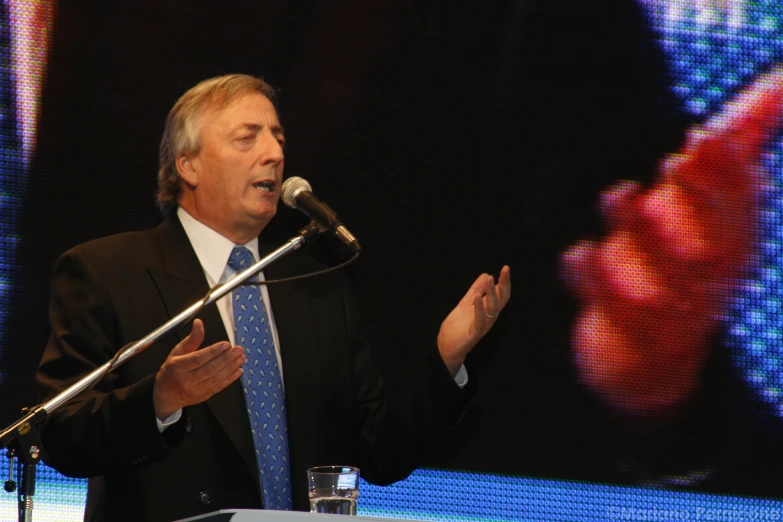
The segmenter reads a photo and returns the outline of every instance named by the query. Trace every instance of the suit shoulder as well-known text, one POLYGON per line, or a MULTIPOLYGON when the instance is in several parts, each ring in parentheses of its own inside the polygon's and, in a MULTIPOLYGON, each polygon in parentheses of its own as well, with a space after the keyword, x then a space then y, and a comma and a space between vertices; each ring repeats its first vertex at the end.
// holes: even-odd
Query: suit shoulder
MULTIPOLYGON (((294 252, 273 264, 265 270, 268 279, 280 279, 315 273, 331 267, 300 252, 294 252)), ((350 288, 347 278, 339 271, 336 271, 319 275, 297 281, 297 283, 305 287, 323 289, 328 288, 333 291, 347 287, 350 288)))
POLYGON ((329 267, 323 263, 301 252, 293 252, 286 261, 288 261, 293 268, 302 270, 306 270, 309 272, 327 269, 329 267))
POLYGON ((85 257, 92 263, 100 265, 109 263, 126 262, 130 259, 137 258, 157 249, 153 229, 141 231, 125 232, 89 241, 76 246, 64 253, 63 257, 76 254, 85 257))

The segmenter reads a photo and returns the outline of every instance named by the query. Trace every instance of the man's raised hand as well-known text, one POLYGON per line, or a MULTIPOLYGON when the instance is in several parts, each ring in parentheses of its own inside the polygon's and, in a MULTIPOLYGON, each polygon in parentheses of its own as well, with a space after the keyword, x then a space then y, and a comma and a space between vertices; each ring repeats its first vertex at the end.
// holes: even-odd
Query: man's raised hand
POLYGON ((174 347, 156 375, 153 391, 153 401, 156 418, 163 421, 182 408, 203 402, 224 389, 242 375, 241 365, 246 361, 243 348, 239 346, 232 347, 226 340, 198 350, 204 339, 204 325, 200 319, 195 319, 189 335, 174 347))
POLYGON ((506 305, 511 295, 511 285, 510 270, 509 266, 503 266, 496 285, 493 275, 483 274, 479 276, 459 303, 443 321, 437 340, 438 347, 441 355, 452 376, 456 375, 465 358, 482 337, 489 331, 496 321, 498 316, 506 305))

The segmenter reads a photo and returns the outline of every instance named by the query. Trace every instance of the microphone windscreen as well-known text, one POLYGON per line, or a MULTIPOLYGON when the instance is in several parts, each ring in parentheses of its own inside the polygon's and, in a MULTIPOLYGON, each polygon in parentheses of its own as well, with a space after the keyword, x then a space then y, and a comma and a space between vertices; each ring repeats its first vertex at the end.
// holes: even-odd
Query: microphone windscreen
POLYGON ((302 190, 312 192, 311 186, 305 179, 295 176, 287 179, 282 186, 282 199, 284 204, 292 208, 296 208, 296 197, 302 190))

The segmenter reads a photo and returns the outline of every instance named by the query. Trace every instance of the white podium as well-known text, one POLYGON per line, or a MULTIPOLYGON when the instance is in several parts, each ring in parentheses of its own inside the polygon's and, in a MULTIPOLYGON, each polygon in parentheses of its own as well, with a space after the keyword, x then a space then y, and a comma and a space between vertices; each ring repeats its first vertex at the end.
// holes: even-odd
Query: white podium
MULTIPOLYGON (((285 522, 337 522, 337 517, 344 518, 348 515, 319 514, 291 511, 263 510, 239 510, 222 510, 177 521, 176 522, 285 522)), ((352 518, 358 518, 360 522, 370 521, 385 522, 393 521, 398 519, 367 517, 349 517, 352 518)))

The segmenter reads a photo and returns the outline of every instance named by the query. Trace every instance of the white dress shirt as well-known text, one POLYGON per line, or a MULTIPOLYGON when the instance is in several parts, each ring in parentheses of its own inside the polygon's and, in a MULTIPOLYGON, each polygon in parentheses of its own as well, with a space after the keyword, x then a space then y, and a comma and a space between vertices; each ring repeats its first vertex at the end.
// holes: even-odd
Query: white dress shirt
MULTIPOLYGON (((186 233, 203 269, 210 288, 226 282, 237 273, 227 265, 228 259, 234 247, 243 246, 249 249, 253 254, 256 261, 260 259, 257 237, 245 245, 237 245, 217 232, 197 220, 181 207, 177 207, 177 215, 186 233)), ((284 385, 284 371, 280 354, 281 347, 275 323, 273 310, 266 285, 260 285, 263 300, 269 316, 269 324, 275 345, 281 379, 284 385)), ((215 302, 226 330, 230 344, 235 345, 232 303, 231 295, 229 294, 215 302)), ((157 419, 158 427, 161 432, 181 418, 181 409, 163 421, 157 419)), ((455 378, 455 382, 461 387, 465 386, 468 380, 468 376, 463 364, 455 378)), ((263 271, 257 275, 260 280, 264 279, 263 271)))

